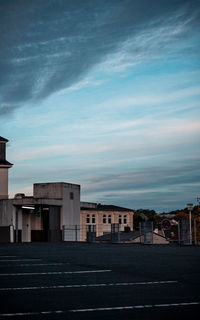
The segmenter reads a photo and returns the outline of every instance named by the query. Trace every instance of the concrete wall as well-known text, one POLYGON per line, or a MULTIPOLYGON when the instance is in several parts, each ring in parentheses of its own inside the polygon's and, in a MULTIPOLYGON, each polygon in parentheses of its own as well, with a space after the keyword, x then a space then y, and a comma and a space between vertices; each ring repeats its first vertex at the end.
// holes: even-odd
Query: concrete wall
POLYGON ((9 199, 5 200, 0 200, 0 226, 5 226, 14 225, 15 223, 15 209, 13 205, 13 201, 12 199, 9 199))
POLYGON ((80 225, 80 185, 71 184, 65 183, 63 183, 63 197, 62 216, 62 225, 80 225))
POLYGON ((0 167, 0 199, 8 199, 8 168, 4 168, 0 167))
POLYGON ((33 185, 33 194, 34 198, 38 198, 55 199, 62 199, 63 197, 63 183, 61 182, 57 182, 55 183, 37 183, 33 185))
POLYGON ((38 216, 34 214, 31 214, 31 230, 42 230, 41 221, 41 216, 38 216))

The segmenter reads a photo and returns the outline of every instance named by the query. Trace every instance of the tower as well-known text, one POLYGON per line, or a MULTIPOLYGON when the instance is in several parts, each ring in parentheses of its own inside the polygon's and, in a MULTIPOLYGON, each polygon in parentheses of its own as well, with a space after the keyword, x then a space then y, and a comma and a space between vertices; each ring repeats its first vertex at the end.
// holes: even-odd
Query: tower
POLYGON ((6 159, 6 144, 8 141, 8 140, 0 136, 0 199, 8 199, 8 169, 14 164, 9 163, 6 159))

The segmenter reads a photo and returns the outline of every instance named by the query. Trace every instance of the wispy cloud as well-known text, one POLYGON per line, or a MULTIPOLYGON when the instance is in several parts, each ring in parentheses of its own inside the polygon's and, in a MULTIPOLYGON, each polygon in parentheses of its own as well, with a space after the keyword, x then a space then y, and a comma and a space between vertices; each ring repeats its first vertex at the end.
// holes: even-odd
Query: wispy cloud
POLYGON ((189 166, 182 161, 179 165, 175 164, 176 165, 169 164, 167 168, 166 166, 140 168, 118 175, 113 174, 111 175, 107 174, 99 176, 99 179, 96 177, 85 183, 82 191, 84 199, 87 199, 87 194, 95 201, 96 199, 108 203, 126 204, 127 207, 138 208, 145 207, 150 208, 150 203, 155 210, 155 208, 161 211, 166 208, 174 209, 185 205, 187 201, 192 198, 194 200, 195 195, 200 185, 199 180, 200 174, 198 161, 189 166))
POLYGON ((120 46, 117 52, 108 55, 106 61, 100 67, 108 72, 114 71, 116 72, 120 72, 132 66, 143 63, 149 60, 157 58, 164 53, 169 52, 174 42, 186 33, 186 35, 189 28, 190 30, 190 25, 194 17, 191 17, 187 19, 184 19, 184 11, 182 10, 178 12, 173 14, 170 18, 167 15, 165 20, 161 22, 160 20, 152 22, 147 25, 145 29, 134 35, 127 40, 122 44, 120 46))
MULTIPOLYGON (((83 127, 79 126, 79 134, 82 133, 82 142, 74 140, 72 144, 66 143, 59 144, 57 143, 46 146, 50 137, 44 138, 42 146, 34 146, 23 148, 23 152, 17 150, 13 150, 14 154, 10 153, 10 157, 15 161, 29 160, 55 157, 71 155, 71 156, 84 155, 94 155, 100 153, 102 154, 113 151, 118 152, 124 152, 128 155, 135 152, 142 154, 144 150, 147 156, 150 149, 155 151, 155 144, 158 153, 165 148, 171 148, 189 143, 189 141, 195 141, 200 134, 200 129, 199 122, 194 120, 185 120, 176 118, 178 119, 158 120, 151 120, 145 119, 138 121, 119 121, 100 126, 100 131, 96 129, 95 124, 91 127, 87 126, 83 127), (87 142, 87 135, 89 130, 92 131, 94 136, 107 136, 107 140, 101 139, 87 142), (174 135, 177 138, 174 140, 174 135)), ((71 127, 74 132, 76 128, 71 127)))
POLYGON ((84 79, 65 89, 61 89, 63 90, 59 91, 59 94, 61 94, 71 91, 77 91, 84 88, 89 87, 98 86, 102 85, 103 81, 101 80, 95 80, 91 78, 88 77, 84 78, 84 79))
POLYGON ((106 59, 105 67, 113 70, 126 68, 150 58, 155 58, 179 38, 183 37, 191 27, 197 28, 198 12, 194 1, 182 1, 175 6, 173 0, 165 1, 151 1, 151 9, 147 8, 147 0, 136 1, 103 0, 69 1, 60 0, 58 5, 57 1, 45 2, 41 0, 36 0, 30 4, 26 1, 16 0, 15 2, 3 1, 0 5, 0 27, 3 31, 1 39, 0 66, 1 72, 0 79, 1 105, 1 113, 5 111, 5 106, 12 106, 7 109, 10 111, 23 105, 28 102, 42 99, 62 90, 76 90, 86 85, 100 85, 97 81, 92 83, 87 78, 88 72, 106 59))
POLYGON ((200 86, 198 85, 194 85, 196 86, 191 86, 181 89, 160 93, 156 95, 149 92, 145 92, 145 96, 143 95, 134 94, 133 96, 124 96, 120 95, 120 96, 113 99, 111 99, 99 104, 97 104, 96 108, 100 111, 105 112, 105 111, 109 112, 111 111, 109 107, 110 106, 111 106, 116 110, 118 110, 122 108, 133 107, 137 108, 143 106, 141 107, 151 108, 149 107, 160 105, 161 107, 165 104, 167 104, 178 101, 184 100, 185 98, 199 96, 200 94, 200 86))

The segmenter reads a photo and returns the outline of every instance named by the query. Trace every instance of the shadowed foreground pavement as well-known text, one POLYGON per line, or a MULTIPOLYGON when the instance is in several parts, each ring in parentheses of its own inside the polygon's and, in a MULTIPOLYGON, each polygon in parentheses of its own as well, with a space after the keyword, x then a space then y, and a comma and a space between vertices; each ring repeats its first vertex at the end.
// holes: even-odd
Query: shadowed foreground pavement
POLYGON ((199 275, 200 265, 200 247, 160 245, 155 246, 126 244, 98 244, 76 243, 32 243, 28 244, 0 244, 0 298, 1 304, 0 319, 130 319, 154 319, 158 317, 162 319, 181 319, 200 315, 200 279, 199 275))

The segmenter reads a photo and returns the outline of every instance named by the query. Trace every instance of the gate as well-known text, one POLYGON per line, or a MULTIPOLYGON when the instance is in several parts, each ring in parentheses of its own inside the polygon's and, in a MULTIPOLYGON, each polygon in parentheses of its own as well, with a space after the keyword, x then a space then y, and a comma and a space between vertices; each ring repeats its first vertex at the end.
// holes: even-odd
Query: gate
POLYGON ((144 222, 140 222, 140 242, 144 244, 153 244, 153 221, 148 221, 144 222))
POLYGON ((114 243, 119 243, 120 241, 120 224, 114 223, 115 224, 111 224, 111 242, 114 243))
POLYGON ((87 225, 86 234, 86 238, 87 242, 95 242, 96 238, 96 225, 87 225))

